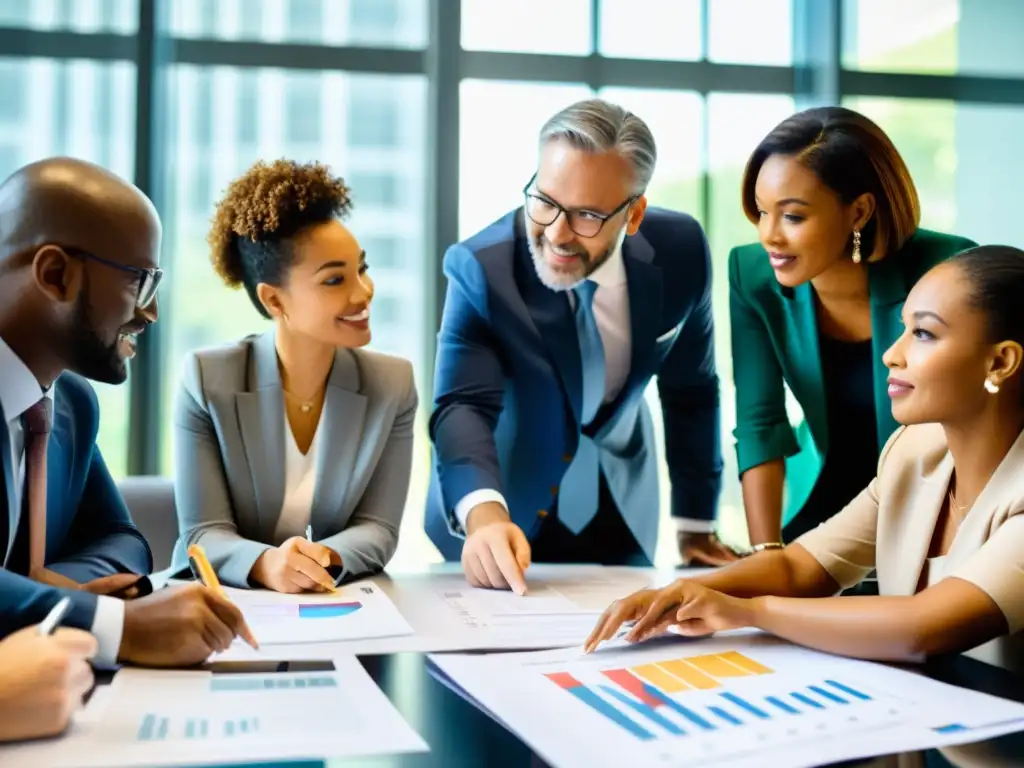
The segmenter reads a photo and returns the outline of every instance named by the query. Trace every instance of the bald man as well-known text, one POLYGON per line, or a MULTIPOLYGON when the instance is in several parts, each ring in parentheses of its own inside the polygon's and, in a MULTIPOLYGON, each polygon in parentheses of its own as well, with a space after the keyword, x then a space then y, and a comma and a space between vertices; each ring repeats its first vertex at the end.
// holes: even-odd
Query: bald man
POLYGON ((135 186, 95 165, 68 158, 52 158, 26 166, 0 184, 0 462, 0 503, 6 503, 6 514, 0 514, 0 636, 42 620, 63 595, 73 602, 65 624, 92 632, 98 641, 98 661, 170 666, 198 663, 229 644, 245 625, 237 608, 200 586, 139 595, 140 577, 152 568, 151 550, 133 523, 95 443, 99 418, 97 398, 85 378, 115 384, 123 382, 139 336, 157 317, 161 224, 152 203, 135 186))

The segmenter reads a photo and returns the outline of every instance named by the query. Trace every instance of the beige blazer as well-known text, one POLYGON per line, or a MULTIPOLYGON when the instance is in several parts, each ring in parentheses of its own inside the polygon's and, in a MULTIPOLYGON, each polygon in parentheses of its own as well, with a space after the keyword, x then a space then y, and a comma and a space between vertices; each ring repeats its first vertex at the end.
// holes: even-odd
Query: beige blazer
MULTIPOLYGON (((886 443, 879 460, 876 479, 838 514, 796 541, 811 553, 843 588, 850 587, 876 568, 880 595, 913 596, 926 565, 927 553, 954 467, 941 425, 929 424, 899 428, 886 443)), ((962 522, 943 564, 942 577, 955 577, 968 581, 987 593, 1005 615, 1010 634, 973 650, 971 655, 1015 670, 1024 667, 1024 574, 1024 460, 1024 433, 1019 436, 962 522)))

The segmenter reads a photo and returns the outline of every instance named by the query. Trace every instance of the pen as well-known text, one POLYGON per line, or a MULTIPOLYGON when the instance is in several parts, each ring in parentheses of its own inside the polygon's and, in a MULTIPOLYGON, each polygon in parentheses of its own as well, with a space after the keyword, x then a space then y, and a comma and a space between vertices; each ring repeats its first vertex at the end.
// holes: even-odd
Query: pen
POLYGON ((53 606, 43 621, 38 625, 38 634, 42 636, 49 636, 54 633, 67 613, 71 606, 70 598, 64 597, 53 606))
MULTIPOLYGON (((313 529, 311 524, 306 525, 305 537, 308 541, 313 542, 313 529)), ((338 590, 336 585, 333 585, 330 587, 330 591, 336 593, 338 590)))
MULTIPOLYGON (((224 599, 229 599, 207 558, 201 545, 193 544, 188 547, 187 553, 194 572, 203 585, 224 599)), ((243 618, 243 623, 240 633, 245 641, 254 649, 258 649, 258 643, 245 623, 243 618)))

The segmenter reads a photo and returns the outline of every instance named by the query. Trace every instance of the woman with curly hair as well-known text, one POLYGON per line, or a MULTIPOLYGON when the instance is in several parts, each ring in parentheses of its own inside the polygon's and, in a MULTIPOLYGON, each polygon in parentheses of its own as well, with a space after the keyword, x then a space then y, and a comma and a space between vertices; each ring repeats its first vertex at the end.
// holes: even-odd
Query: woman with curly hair
POLYGON ((282 592, 330 590, 344 578, 382 570, 395 551, 409 483, 417 396, 410 362, 362 349, 370 340, 369 318, 374 287, 367 273, 366 253, 341 221, 351 209, 350 189, 324 166, 280 160, 270 164, 259 162, 231 184, 217 207, 209 237, 214 268, 230 287, 244 287, 257 311, 274 322, 273 330, 186 355, 175 411, 176 503, 180 534, 171 569, 188 568, 187 547, 200 543, 221 580, 233 587, 263 587, 282 592))

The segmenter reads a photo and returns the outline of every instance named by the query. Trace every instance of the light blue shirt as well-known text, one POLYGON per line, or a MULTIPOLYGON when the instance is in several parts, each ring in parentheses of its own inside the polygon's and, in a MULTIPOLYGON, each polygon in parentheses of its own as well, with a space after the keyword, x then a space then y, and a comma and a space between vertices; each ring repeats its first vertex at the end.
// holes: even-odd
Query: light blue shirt
MULTIPOLYGON (((4 340, 0 337, 0 408, 7 419, 7 427, 10 438, 10 455, 15 481, 13 506, 8 510, 9 534, 8 540, 3 543, 3 567, 7 566, 20 520, 21 502, 25 478, 24 435, 20 417, 44 396, 52 398, 52 388, 45 394, 36 378, 4 340)), ((115 665, 122 637, 124 620, 124 605, 122 600, 99 595, 91 633, 97 638, 99 649, 95 662, 105 665, 115 665)))

